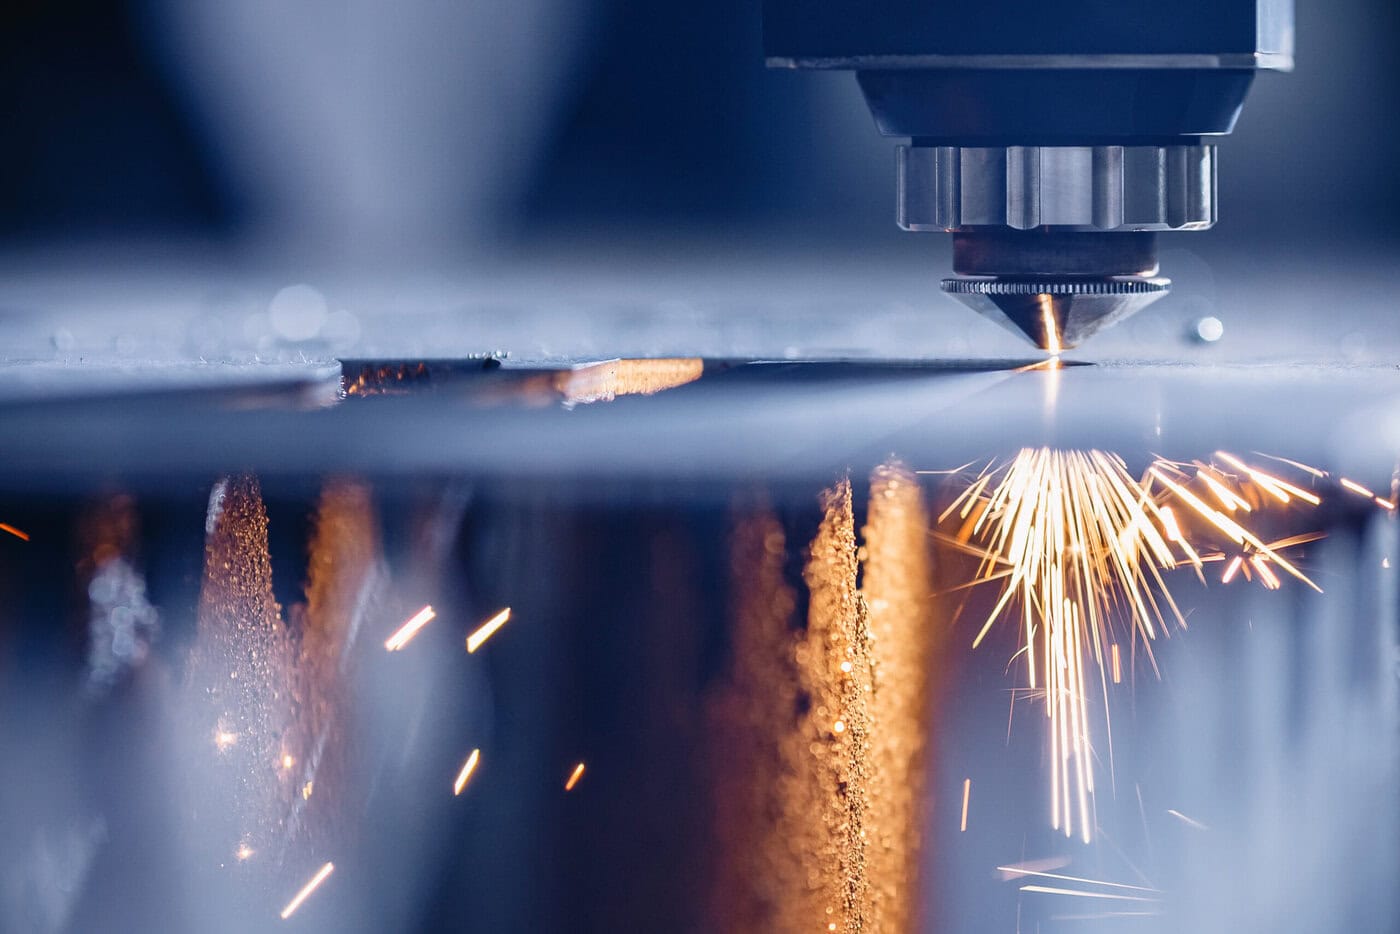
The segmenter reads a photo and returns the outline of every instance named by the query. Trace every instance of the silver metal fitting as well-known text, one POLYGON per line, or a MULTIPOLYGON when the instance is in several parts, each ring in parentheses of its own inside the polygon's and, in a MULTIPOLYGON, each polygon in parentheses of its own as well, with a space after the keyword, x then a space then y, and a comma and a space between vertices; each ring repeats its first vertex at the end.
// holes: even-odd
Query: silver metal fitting
POLYGON ((968 147, 898 146, 898 224, 910 231, 957 231, 972 228, 1003 227, 1021 230, 1044 228, 1069 231, 1148 231, 1204 229, 1213 225, 1217 217, 1215 146, 1038 146, 968 147))

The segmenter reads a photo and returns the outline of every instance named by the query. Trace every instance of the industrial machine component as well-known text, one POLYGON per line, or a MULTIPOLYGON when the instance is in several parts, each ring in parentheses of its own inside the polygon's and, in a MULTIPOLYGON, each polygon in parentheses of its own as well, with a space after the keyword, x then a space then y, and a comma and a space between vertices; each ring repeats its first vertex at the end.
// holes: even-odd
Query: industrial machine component
POLYGON ((975 4, 933 0, 765 0, 765 51, 770 67, 854 69, 881 134, 911 139, 898 149, 898 222, 905 230, 953 233, 955 274, 942 288, 971 307, 1053 353, 1072 346, 1168 293, 1170 280, 1157 277, 1156 232, 1210 228, 1217 217, 1215 145, 1204 140, 1230 133, 1257 69, 1292 69, 1292 0, 1188 0, 1164 5, 1150 0, 1071 0, 1050 4, 1029 0, 989 0, 975 4))

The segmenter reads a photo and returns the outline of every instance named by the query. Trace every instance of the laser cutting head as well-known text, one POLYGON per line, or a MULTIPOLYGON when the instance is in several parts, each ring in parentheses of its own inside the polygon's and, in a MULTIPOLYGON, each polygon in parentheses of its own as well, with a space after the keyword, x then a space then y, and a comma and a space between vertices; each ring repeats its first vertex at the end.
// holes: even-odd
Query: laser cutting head
POLYGON ((1230 133, 1257 70, 1292 68, 1293 18, 1292 0, 1121 0, 1107 5, 1099 0, 988 0, 975 4, 943 0, 765 0, 765 50, 771 67, 854 69, 880 132, 911 140, 898 149, 898 223, 908 231, 946 231, 954 234, 954 274, 942 287, 960 301, 1050 352, 1066 349, 1167 294, 1171 282, 1157 276, 1156 232, 1206 229, 1216 222, 1216 152, 1208 139, 1230 133))

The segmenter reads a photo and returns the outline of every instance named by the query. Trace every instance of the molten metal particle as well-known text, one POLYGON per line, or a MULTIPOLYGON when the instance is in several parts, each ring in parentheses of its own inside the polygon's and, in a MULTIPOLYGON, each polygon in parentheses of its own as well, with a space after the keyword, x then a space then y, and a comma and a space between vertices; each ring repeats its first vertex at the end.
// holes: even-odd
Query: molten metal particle
POLYGON ((435 612, 431 606, 425 606, 409 619, 385 641, 384 645, 387 651, 397 651, 401 649, 429 622, 435 618, 435 612))
POLYGON ((506 607, 490 618, 467 637, 466 648, 468 653, 474 653, 483 644, 510 619, 511 611, 510 607, 506 607))
POLYGON ((333 863, 327 862, 304 887, 300 890, 280 913, 280 917, 284 920, 288 919, 314 891, 318 888, 333 871, 334 867, 333 863))
POLYGON ((575 767, 566 782, 564 788, 566 792, 573 790, 583 775, 585 770, 585 763, 579 762, 575 767))
POLYGON ((453 796, 459 796, 466 786, 468 781, 478 765, 480 758, 480 749, 473 749, 458 774, 453 785, 453 796))

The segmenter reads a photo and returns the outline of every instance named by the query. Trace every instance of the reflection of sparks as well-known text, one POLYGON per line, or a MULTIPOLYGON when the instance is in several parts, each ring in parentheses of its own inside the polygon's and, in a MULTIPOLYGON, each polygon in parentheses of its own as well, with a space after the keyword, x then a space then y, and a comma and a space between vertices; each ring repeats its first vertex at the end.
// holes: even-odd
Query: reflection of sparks
POLYGON ((453 787, 454 796, 460 795, 477 766, 480 758, 480 749, 473 749, 456 778, 453 787))
POLYGON ((282 768, 289 771, 293 766, 295 762, 294 757, 289 754, 284 754, 281 761, 282 768))
POLYGON ((305 800, 309 800, 314 791, 314 780, 309 780, 301 787, 301 797, 305 800))
POLYGON ((1189 817, 1174 809, 1167 809, 1166 813, 1180 820, 1189 826, 1197 830, 1204 831, 1209 830, 1208 826, 1199 821, 1189 817))
POLYGON ((215 730, 214 737, 215 745, 220 751, 224 751, 236 744, 238 740, 238 733, 222 729, 215 730))
POLYGON ((585 772, 585 763, 579 762, 576 766, 567 780, 564 787, 566 792, 572 791, 585 772))
POLYGON ((963 785, 962 808, 960 828, 960 832, 965 832, 967 828, 968 818, 968 812, 970 797, 970 778, 966 778, 963 785))
POLYGON ((30 540, 30 535, 26 532, 15 527, 7 523, 0 523, 0 530, 8 533, 26 542, 30 540))
POLYGON ((466 646, 468 653, 473 653, 488 639, 508 621, 510 617, 511 609, 507 606, 484 623, 467 637, 466 646))
POLYGON ((237 860, 241 862, 245 861, 255 854, 255 850, 247 843, 243 842, 236 848, 235 855, 237 860))
POLYGON ((282 911, 280 915, 283 920, 288 919, 313 892, 317 889, 334 870, 334 864, 328 861, 316 874, 294 897, 282 911))
POLYGON ((429 622, 435 618, 435 612, 430 605, 425 605, 386 640, 384 644, 386 649, 390 651, 398 651, 405 645, 429 622))

